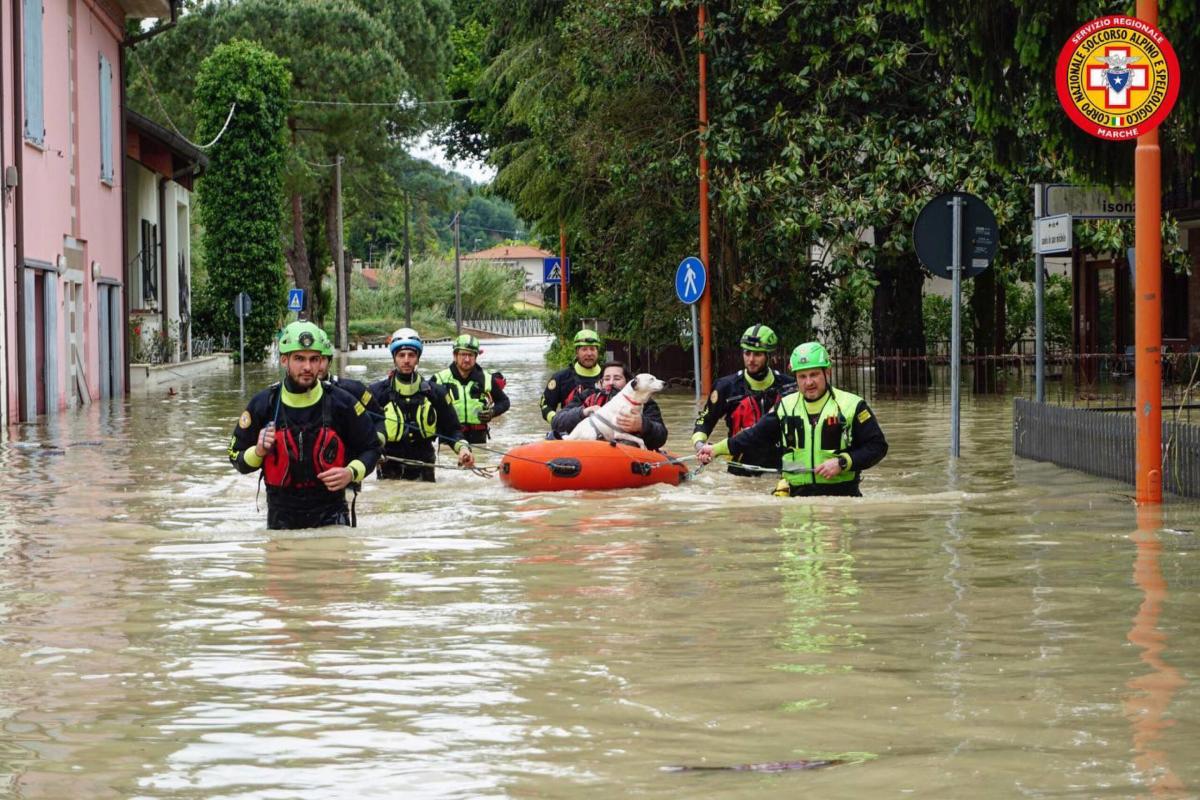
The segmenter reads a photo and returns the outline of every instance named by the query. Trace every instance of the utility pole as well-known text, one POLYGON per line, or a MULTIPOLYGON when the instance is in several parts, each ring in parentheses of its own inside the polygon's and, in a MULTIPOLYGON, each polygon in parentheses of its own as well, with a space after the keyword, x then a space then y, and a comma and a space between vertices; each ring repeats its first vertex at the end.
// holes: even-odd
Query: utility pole
POLYGON ((412 308, 410 278, 411 257, 410 252, 409 223, 411 207, 411 200, 409 192, 405 192, 404 229, 403 254, 404 268, 405 306, 405 327, 412 327, 412 308))
POLYGON ((702 2, 698 8, 699 76, 699 132, 700 136, 699 163, 699 212, 700 220, 699 243, 699 257, 708 273, 709 277, 699 300, 699 333, 701 364, 701 382, 704 396, 710 395, 713 383, 712 334, 712 288, 715 277, 709 259, 709 195, 708 164, 705 138, 708 124, 707 89, 707 56, 705 50, 705 31, 707 22, 706 7, 702 2))
POLYGON ((336 276, 337 296, 337 327, 335 338, 339 350, 348 350, 348 322, 347 279, 344 266, 343 219, 341 170, 342 158, 339 152, 335 160, 334 173, 335 186, 333 191, 336 205, 336 226, 337 240, 333 255, 336 276))
MULTIPOLYGON (((1135 152, 1135 409, 1137 446, 1135 464, 1136 501, 1140 504, 1162 503, 1162 405, 1161 188, 1161 152, 1159 142, 1159 132, 1156 128, 1138 136, 1135 152)), ((1158 0, 1136 0, 1136 17, 1157 28, 1158 20, 1158 0)))
POLYGON ((568 281, 565 223, 560 220, 560 316, 565 320, 568 307, 569 296, 568 281))
POLYGON ((462 330, 461 299, 460 243, 460 213, 456 212, 453 222, 454 235, 455 269, 455 310, 456 334, 461 334, 462 330))

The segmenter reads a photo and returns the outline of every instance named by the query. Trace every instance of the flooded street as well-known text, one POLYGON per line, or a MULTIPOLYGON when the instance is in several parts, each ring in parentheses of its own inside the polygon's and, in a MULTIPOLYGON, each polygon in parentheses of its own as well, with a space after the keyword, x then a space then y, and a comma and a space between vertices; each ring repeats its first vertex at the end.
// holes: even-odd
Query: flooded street
MULTIPOLYGON (((357 504, 359 528, 266 531, 264 494, 225 459, 229 436, 248 396, 277 377, 265 366, 247 370, 244 393, 236 370, 33 426, 0 449, 4 509, 0 532, 0 796, 19 798, 556 798, 1171 797, 1200 796, 1200 505, 1174 502, 1139 520, 1126 486, 1012 457, 1010 399, 964 400, 961 462, 948 463, 948 406, 931 399, 873 403, 892 448, 886 461, 866 475, 863 499, 770 498, 774 478, 739 479, 710 466, 686 484, 609 493, 520 494, 468 472, 441 470, 436 484, 367 481, 357 504), (816 758, 846 762, 814 771, 666 771, 667 765, 729 766, 816 758)), ((497 423, 491 447, 500 451, 545 432, 536 404, 547 373, 540 341, 484 342, 483 365, 506 374, 514 409, 497 423)), ((673 451, 687 454, 694 407, 690 391, 661 398, 673 451)), ((351 354, 359 379, 381 377, 390 363, 385 349, 351 354)), ((449 363, 449 347, 427 347, 423 374, 449 363)), ((497 464, 499 454, 476 451, 482 464, 497 464)))

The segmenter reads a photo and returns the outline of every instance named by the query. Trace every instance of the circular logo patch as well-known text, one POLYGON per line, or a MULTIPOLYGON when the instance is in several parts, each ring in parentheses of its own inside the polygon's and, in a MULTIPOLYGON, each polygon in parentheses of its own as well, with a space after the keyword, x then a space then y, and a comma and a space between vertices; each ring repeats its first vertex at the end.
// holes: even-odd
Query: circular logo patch
POLYGON ((251 416, 248 410, 242 412, 239 422, 239 428, 246 429, 250 427, 252 420, 251 416))
POLYGON ((1070 38, 1061 51, 1057 63, 1056 86, 1060 101, 1071 120, 1090 135, 1109 140, 1131 139, 1155 129, 1172 109, 1179 91, 1180 68, 1172 45, 1157 28, 1139 19, 1118 15, 1096 18, 1083 25, 1070 38))
POLYGON ((547 385, 547 389, 553 391, 557 385, 556 380, 550 379, 547 385))

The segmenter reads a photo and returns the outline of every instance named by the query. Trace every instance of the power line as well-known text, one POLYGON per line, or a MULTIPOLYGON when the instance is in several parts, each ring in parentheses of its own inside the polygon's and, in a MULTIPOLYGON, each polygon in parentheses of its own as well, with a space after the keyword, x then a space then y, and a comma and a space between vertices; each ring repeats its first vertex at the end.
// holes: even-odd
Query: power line
POLYGON ((224 124, 214 139, 206 144, 198 144, 193 142, 181 132, 171 119, 160 99, 155 89, 149 73, 141 62, 134 58, 135 63, 139 66, 151 95, 161 113, 174 133, 190 145, 201 150, 205 150, 214 146, 220 139, 228 128, 236 108, 236 102, 231 103, 230 109, 224 124))

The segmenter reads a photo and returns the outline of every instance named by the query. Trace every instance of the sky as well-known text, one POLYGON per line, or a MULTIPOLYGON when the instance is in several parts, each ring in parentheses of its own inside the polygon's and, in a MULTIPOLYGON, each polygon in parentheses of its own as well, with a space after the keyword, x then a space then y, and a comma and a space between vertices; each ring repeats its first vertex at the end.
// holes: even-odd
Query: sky
POLYGON ((495 169, 490 166, 478 161, 452 161, 447 158, 443 149, 432 142, 428 135, 423 135, 410 149, 410 155, 429 161, 445 169, 451 170, 465 175, 477 183, 484 184, 490 183, 495 176, 495 169))

